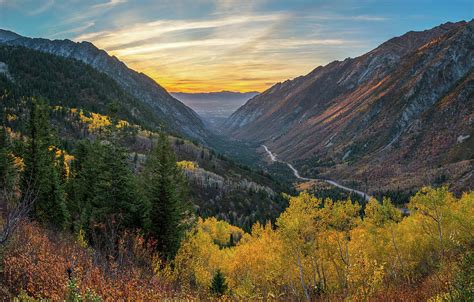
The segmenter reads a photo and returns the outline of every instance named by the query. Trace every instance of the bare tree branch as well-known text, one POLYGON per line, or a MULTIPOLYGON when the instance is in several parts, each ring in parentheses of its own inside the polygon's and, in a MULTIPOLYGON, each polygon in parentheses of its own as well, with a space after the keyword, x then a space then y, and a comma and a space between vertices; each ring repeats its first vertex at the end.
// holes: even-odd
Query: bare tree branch
POLYGON ((34 185, 30 178, 22 194, 21 198, 18 198, 18 193, 13 189, 4 186, 1 197, 1 201, 4 205, 6 210, 5 215, 5 221, 1 231, 0 232, 0 245, 5 244, 18 226, 21 220, 26 219, 32 209, 37 197, 34 185))

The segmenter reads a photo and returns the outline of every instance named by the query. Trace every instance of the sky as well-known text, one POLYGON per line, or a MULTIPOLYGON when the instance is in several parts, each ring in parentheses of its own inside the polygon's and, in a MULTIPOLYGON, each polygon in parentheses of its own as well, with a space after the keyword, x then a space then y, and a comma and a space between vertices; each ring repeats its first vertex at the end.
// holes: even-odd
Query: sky
POLYGON ((429 1, 425 0, 371 1, 335 0, 331 1, 299 0, 146 0, 0 0, 0 28, 11 30, 25 36, 78 41, 89 41, 125 62, 131 68, 147 74, 171 92, 248 91, 263 91, 278 82, 306 74, 318 66, 334 61, 361 55, 387 40, 411 30, 424 30, 449 21, 471 20, 474 16, 474 0, 429 1))

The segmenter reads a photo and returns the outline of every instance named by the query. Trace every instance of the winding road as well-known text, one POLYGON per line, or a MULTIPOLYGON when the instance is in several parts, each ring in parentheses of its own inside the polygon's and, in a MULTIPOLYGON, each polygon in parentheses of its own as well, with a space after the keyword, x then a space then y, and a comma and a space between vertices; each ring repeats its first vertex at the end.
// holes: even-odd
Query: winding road
POLYGON ((303 177, 300 175, 298 170, 291 164, 285 161, 279 160, 276 155, 271 152, 266 145, 262 145, 262 146, 265 150, 273 162, 279 162, 287 165, 292 171, 294 175, 297 179, 308 181, 315 180, 320 180, 330 184, 341 189, 349 192, 354 193, 362 197, 367 201, 369 201, 370 197, 369 195, 364 192, 344 186, 332 180, 324 179, 316 179, 303 177))

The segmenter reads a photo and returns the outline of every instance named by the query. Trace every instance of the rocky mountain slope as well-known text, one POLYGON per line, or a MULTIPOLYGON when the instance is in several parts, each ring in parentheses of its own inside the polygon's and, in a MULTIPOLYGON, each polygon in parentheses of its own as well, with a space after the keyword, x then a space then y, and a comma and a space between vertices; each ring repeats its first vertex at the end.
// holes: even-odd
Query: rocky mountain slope
POLYGON ((474 111, 474 84, 473 80, 474 56, 474 21, 444 24, 429 30, 418 32, 409 32, 402 36, 391 39, 368 53, 356 58, 333 62, 315 69, 307 75, 275 85, 250 101, 233 114, 225 123, 225 133, 237 139, 255 142, 263 142, 282 158, 296 163, 303 173, 354 181, 373 190, 411 187, 429 183, 448 183, 460 188, 473 187, 474 111))
POLYGON ((53 40, 24 37, 12 32, 4 30, 0 30, 0 43, 12 46, 20 46, 39 51, 52 54, 59 56, 78 60, 111 77, 125 91, 140 102, 144 103, 152 108, 154 114, 159 117, 170 130, 191 138, 204 141, 207 135, 207 131, 202 121, 194 111, 168 94, 168 92, 157 83, 143 73, 139 73, 129 68, 122 62, 113 56, 109 56, 104 50, 99 49, 89 42, 81 42, 79 43, 68 40, 53 40))

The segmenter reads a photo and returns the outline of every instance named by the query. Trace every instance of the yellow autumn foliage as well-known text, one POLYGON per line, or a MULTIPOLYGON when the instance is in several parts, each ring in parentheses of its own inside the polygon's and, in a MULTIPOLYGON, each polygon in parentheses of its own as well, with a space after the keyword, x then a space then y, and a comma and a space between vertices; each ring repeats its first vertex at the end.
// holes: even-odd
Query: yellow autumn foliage
POLYGON ((199 166, 196 162, 190 161, 186 161, 185 160, 177 162, 178 167, 185 170, 191 170, 189 171, 195 170, 199 168, 199 166))
POLYGON ((58 164, 62 164, 59 160, 63 157, 64 170, 68 178, 70 174, 71 165, 72 161, 76 158, 73 155, 69 154, 65 151, 55 146, 50 146, 48 149, 49 151, 54 152, 57 161, 58 159, 58 164))
POLYGON ((119 120, 117 123, 116 128, 121 129, 119 128, 123 128, 130 127, 130 123, 127 121, 123 120, 119 120))
POLYGON ((17 116, 13 114, 7 114, 6 116, 6 120, 9 122, 11 122, 17 120, 17 116))
MULTIPOLYGON (((91 112, 84 113, 84 111, 80 109, 74 108, 70 108, 69 113, 73 115, 78 117, 80 122, 87 125, 88 132, 95 132, 112 125, 112 121, 109 116, 97 113, 91 112)), ((115 126, 117 129, 128 128, 133 126, 127 121, 123 120, 118 120, 115 126)), ((57 106, 52 109, 57 110, 62 110, 62 107, 57 106)))
POLYGON ((18 156, 12 154, 14 167, 20 172, 23 172, 25 168, 25 166, 24 161, 22 157, 18 156))
MULTIPOLYGON (((474 242, 474 193, 466 193, 459 198, 454 197, 446 188, 423 188, 409 203, 410 215, 406 218, 387 198, 380 203, 372 198, 365 207, 365 215, 361 216, 361 206, 350 201, 321 200, 302 191, 299 196, 289 198, 289 206, 277 220, 275 226, 255 224, 249 234, 216 218, 200 219, 195 229, 184 240, 175 260, 174 277, 189 288, 208 289, 213 275, 218 269, 222 271, 234 296, 238 299, 289 299, 294 296, 300 299, 314 299, 323 295, 342 293, 350 301, 366 301, 392 284, 414 284, 429 273, 438 270, 441 264, 448 263, 474 242), (235 244, 229 244, 230 233, 234 235, 235 244)), ((446 286, 445 281, 440 281, 439 286, 446 286)))
POLYGON ((8 127, 5 127, 6 132, 9 137, 14 140, 20 140, 22 138, 21 133, 17 132, 15 132, 12 128, 8 127))
POLYGON ((90 116, 86 116, 83 112, 82 109, 79 113, 79 117, 80 121, 88 125, 89 132, 90 131, 94 131, 108 126, 111 125, 110 117, 96 113, 90 113, 90 116))

